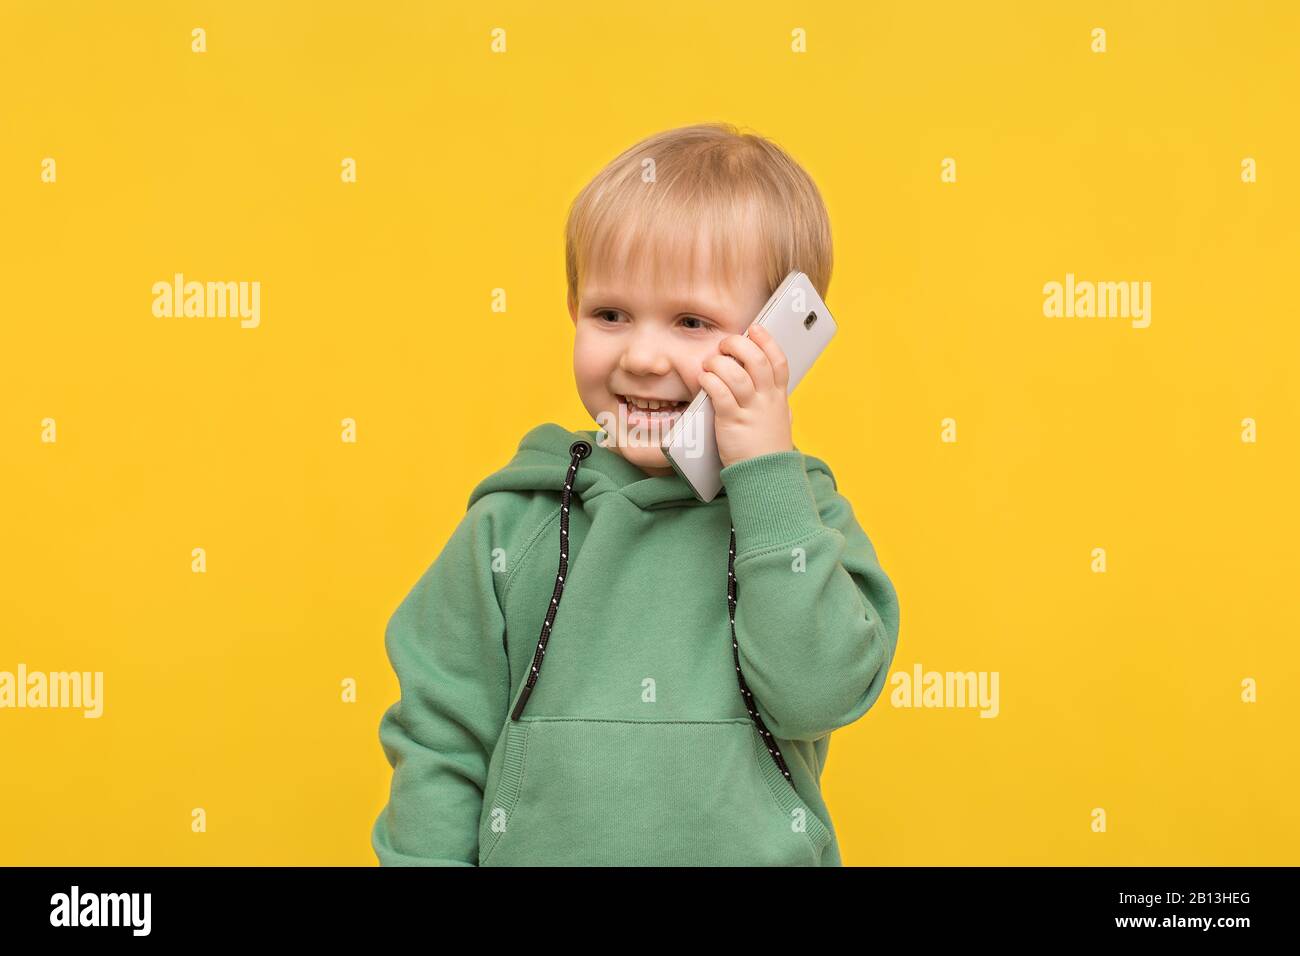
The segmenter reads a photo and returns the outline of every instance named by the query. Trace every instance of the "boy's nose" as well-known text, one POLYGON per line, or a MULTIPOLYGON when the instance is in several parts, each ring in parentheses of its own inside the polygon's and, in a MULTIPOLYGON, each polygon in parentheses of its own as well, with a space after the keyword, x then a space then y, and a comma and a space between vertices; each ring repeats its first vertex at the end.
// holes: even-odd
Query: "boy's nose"
POLYGON ((627 373, 635 375, 662 375, 667 373, 671 367, 667 350, 658 342, 646 337, 638 337, 635 342, 630 343, 620 358, 620 368, 627 373))

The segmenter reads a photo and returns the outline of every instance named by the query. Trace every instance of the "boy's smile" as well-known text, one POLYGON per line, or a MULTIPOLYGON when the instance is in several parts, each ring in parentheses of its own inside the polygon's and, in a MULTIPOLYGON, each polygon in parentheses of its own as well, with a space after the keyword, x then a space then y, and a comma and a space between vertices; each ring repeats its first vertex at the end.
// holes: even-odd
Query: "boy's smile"
POLYGON ((684 251, 677 250, 657 282, 644 258, 610 273, 596 269, 583 276, 577 302, 568 305, 575 326, 574 375, 583 405, 606 434, 605 445, 652 476, 674 474, 660 444, 681 413, 701 389, 702 362, 719 351, 719 342, 728 335, 743 333, 771 294, 756 256, 737 254, 740 273, 731 283, 712 265, 709 241, 698 241, 693 263, 684 262, 684 251), (638 407, 646 402, 662 405, 657 409, 638 407), (689 279, 693 264, 695 280, 689 279))

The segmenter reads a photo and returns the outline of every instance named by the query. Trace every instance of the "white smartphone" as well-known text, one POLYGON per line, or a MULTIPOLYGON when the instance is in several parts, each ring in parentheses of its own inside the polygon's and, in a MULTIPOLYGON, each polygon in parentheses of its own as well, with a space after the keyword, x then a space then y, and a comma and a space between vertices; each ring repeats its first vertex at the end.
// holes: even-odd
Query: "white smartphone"
MULTIPOLYGON (((785 353, 789 370, 787 395, 792 392, 837 331, 837 325, 805 273, 793 271, 783 280, 743 334, 747 336, 752 325, 762 325, 785 353)), ((690 486, 701 501, 710 503, 720 490, 722 465, 716 442, 714 407, 706 391, 701 390, 664 438, 662 444, 664 454, 674 469, 690 486)))

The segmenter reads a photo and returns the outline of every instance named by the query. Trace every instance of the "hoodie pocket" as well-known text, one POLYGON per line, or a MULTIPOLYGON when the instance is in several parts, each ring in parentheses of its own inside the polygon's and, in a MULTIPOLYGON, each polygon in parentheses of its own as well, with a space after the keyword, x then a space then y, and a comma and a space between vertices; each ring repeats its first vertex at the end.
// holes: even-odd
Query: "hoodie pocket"
POLYGON ((638 721, 525 717, 507 725, 501 775, 484 804, 480 830, 480 866, 574 865, 709 866, 816 866, 832 834, 779 771, 749 719, 714 721, 638 721))

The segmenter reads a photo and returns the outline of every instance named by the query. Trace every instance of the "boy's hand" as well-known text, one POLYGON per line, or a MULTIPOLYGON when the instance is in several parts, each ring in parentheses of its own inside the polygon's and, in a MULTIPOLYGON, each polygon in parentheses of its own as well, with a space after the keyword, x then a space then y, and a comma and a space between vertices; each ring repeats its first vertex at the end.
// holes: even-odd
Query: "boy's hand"
POLYGON ((792 433, 792 413, 787 400, 789 370, 785 355, 770 334, 760 326, 750 326, 749 337, 732 334, 720 340, 720 353, 710 356, 702 363, 701 386, 711 399, 714 408, 716 441, 723 467, 767 453, 793 450, 792 433))

